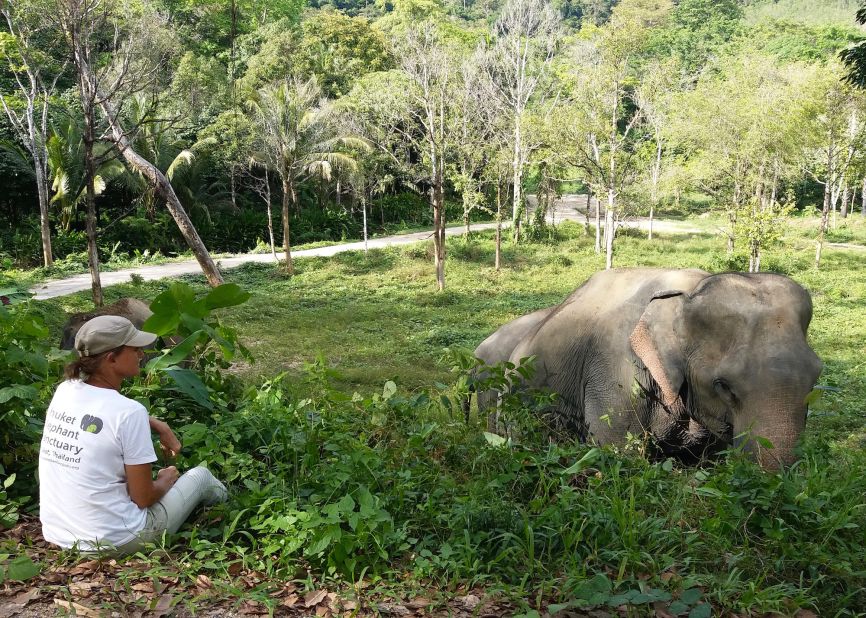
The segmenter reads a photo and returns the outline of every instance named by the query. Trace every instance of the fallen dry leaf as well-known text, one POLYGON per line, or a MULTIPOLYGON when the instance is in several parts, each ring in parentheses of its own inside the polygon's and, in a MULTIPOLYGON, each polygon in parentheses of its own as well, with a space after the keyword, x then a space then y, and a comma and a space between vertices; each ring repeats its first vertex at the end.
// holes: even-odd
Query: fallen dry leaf
POLYGON ((386 613, 395 615, 402 616, 410 615, 412 612, 406 606, 398 604, 392 603, 382 602, 384 603, 378 603, 378 607, 380 611, 386 613))
POLYGON ((283 602, 284 606, 289 608, 293 607, 297 604, 299 599, 298 595, 294 594, 290 594, 283 602))
POLYGON ((212 588, 213 584, 211 580, 207 575, 203 574, 198 574, 196 581, 196 586, 202 590, 206 590, 212 588))
POLYGON ((411 600, 406 606, 412 609, 420 609, 428 606, 432 604, 432 601, 424 597, 419 596, 411 600))
POLYGON ((99 569, 101 565, 100 561, 95 559, 80 563, 71 569, 69 571, 69 575, 73 576, 78 575, 93 574, 99 569))
POLYGON ((152 581, 146 581, 142 582, 139 582, 132 585, 131 588, 133 591, 147 593, 151 594, 155 593, 154 585, 152 581))
POLYGON ((102 613, 100 611, 78 603, 55 598, 54 603, 72 613, 75 615, 87 618, 102 618, 102 613))
POLYGON ((245 601, 244 605, 241 606, 239 613, 243 615, 264 615, 268 613, 267 608, 263 605, 255 601, 245 601))
POLYGON ((480 602, 479 597, 473 594, 469 594, 463 597, 457 597, 456 600, 462 604, 465 609, 472 611, 480 602))
POLYGON ((794 614, 794 618, 818 618, 817 614, 816 614, 810 610, 806 609, 800 609, 794 614))
POLYGON ((332 618, 332 613, 330 609, 323 605, 321 605, 316 608, 316 616, 320 618, 332 618))
POLYGON ((69 590, 73 596, 87 597, 91 595, 93 591, 93 588, 100 588, 102 584, 93 582, 80 582, 73 582, 68 585, 69 590))
POLYGON ((353 611, 357 609, 358 605, 356 601, 348 600, 343 600, 341 604, 344 611, 349 611, 349 612, 353 611))
POLYGON ((318 591, 314 590, 309 592, 304 598, 304 604, 306 608, 309 608, 318 605, 327 595, 327 590, 323 589, 318 591))
POLYGON ((0 616, 14 616, 25 608, 27 604, 41 596, 38 588, 34 588, 27 591, 21 592, 10 600, 1 604, 0 605, 0 616))
POLYGON ((227 569, 228 573, 233 577, 238 576, 241 572, 243 568, 243 564, 241 561, 237 561, 230 564, 227 569))
POLYGON ((152 610, 153 618, 160 618, 170 612, 172 604, 173 595, 169 594, 162 594, 156 602, 152 610))

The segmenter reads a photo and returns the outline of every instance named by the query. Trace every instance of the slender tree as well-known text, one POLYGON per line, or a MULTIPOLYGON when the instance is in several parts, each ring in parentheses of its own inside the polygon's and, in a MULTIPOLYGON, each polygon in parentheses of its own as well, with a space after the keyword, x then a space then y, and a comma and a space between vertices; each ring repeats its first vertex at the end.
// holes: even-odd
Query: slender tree
POLYGON ((529 153, 524 142, 525 132, 524 124, 526 111, 532 99, 543 98, 548 92, 547 74, 560 34, 560 17, 548 0, 508 0, 495 24, 492 43, 486 46, 486 61, 483 65, 491 84, 493 92, 501 104, 509 110, 512 134, 512 181, 513 189, 512 220, 514 239, 519 238, 519 217, 523 203, 523 176, 529 153))
POLYGON ((283 249, 285 257, 285 269, 288 274, 294 273, 291 255, 290 232, 290 212, 299 208, 297 184, 312 175, 329 181, 334 168, 341 167, 351 171, 357 168, 357 163, 351 155, 338 150, 339 146, 348 147, 367 148, 366 142, 358 136, 337 135, 331 116, 332 107, 321 99, 321 90, 315 78, 304 80, 293 78, 261 89, 247 103, 253 117, 257 143, 253 158, 257 163, 271 170, 279 176, 282 186, 283 249))
POLYGON ((53 263, 49 209, 50 193, 50 182, 48 170, 49 104, 66 64, 53 60, 35 40, 40 35, 39 14, 48 7, 44 2, 0 1, 0 12, 5 20, 9 32, 0 32, 0 57, 6 60, 6 68, 12 75, 19 95, 25 104, 21 110, 9 100, 9 94, 0 91, 0 102, 16 136, 31 156, 39 203, 40 229, 44 267, 50 267, 53 263))

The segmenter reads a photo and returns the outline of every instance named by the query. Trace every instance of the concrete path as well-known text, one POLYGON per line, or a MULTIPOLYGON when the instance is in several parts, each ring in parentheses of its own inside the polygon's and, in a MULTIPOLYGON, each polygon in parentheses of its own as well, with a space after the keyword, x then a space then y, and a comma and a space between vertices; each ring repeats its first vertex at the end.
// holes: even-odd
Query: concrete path
MULTIPOLYGON (((136 274, 144 280, 152 280, 177 277, 182 275, 202 273, 198 263, 195 259, 183 261, 111 271, 100 272, 103 287, 130 282, 132 274, 136 274)), ((90 289, 91 285, 89 272, 67 278, 43 282, 30 289, 37 300, 52 298, 90 289)), ((585 221, 586 196, 574 195, 565 195, 557 203, 552 214, 547 217, 555 224, 565 220, 585 221)), ((432 237, 431 231, 413 233, 369 239, 367 244, 370 249, 402 245, 425 241, 432 237)), ((328 257, 342 252, 365 250, 362 241, 291 252, 293 258, 318 257, 328 257)), ((233 268, 246 263, 274 263, 273 254, 251 254, 247 253, 216 259, 221 270, 233 268)), ((697 233, 701 230, 680 222, 655 220, 653 224, 654 231, 678 233, 697 233)), ((648 220, 636 219, 620 223, 624 226, 648 229, 648 220)), ((472 231, 495 229, 495 223, 471 224, 472 231)), ((446 227, 446 236, 461 235, 464 230, 464 226, 446 227)), ((534 208, 534 196, 529 196, 529 208, 534 208)), ((508 227, 508 223, 503 223, 503 227, 508 227)))

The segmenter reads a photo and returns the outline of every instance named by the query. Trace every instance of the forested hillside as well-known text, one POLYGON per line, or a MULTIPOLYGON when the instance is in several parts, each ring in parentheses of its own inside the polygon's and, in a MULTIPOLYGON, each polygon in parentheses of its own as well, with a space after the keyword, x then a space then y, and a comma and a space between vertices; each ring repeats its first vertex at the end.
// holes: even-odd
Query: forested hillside
MULTIPOLYGON (((52 0, 17 0, 4 5, 0 91, 5 112, 0 118, 2 191, 0 198, 0 252, 7 267, 56 266, 45 274, 73 271, 104 261, 146 262, 156 254, 173 255, 197 245, 190 228, 204 241, 195 253, 280 249, 288 258, 291 244, 361 237, 366 218, 370 232, 480 218, 519 220, 527 191, 539 193, 542 208, 563 189, 589 192, 601 203, 609 225, 634 215, 711 210, 725 214, 730 245, 746 250, 757 268, 761 244, 772 240, 773 222, 793 212, 824 211, 819 238, 827 229, 827 216, 865 210, 864 95, 846 84, 838 53, 862 36, 854 20, 856 2, 661 0, 485 1, 396 0, 371 2, 155 0, 132 3, 89 2, 69 8, 52 0), (143 167, 122 154, 134 151, 167 178, 161 187, 143 167), (94 249, 88 253, 88 210, 94 249)), ((596 242, 613 260, 612 235, 596 242)), ((445 259, 437 241, 437 262, 445 259)))

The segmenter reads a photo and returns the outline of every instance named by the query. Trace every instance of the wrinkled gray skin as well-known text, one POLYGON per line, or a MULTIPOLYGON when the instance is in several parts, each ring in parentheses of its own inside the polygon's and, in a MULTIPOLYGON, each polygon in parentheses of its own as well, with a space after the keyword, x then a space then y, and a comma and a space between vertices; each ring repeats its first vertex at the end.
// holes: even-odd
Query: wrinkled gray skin
POLYGON ((70 350, 74 348, 74 342, 76 334, 83 324, 94 317, 101 315, 116 315, 124 317, 130 320, 136 328, 141 328, 143 324, 152 314, 148 304, 138 299, 128 297, 94 311, 74 314, 69 319, 63 330, 61 342, 61 349, 70 350))
POLYGON ((560 396, 553 416, 562 427, 580 438, 599 443, 622 443, 628 433, 651 433, 664 453, 687 457, 739 442, 765 468, 773 469, 794 460, 794 447, 805 426, 806 400, 823 366, 806 341, 806 332, 813 312, 810 294, 785 275, 729 273, 713 275, 697 270, 617 269, 596 274, 525 332, 509 356, 511 363, 535 354, 537 370, 529 386, 550 389, 560 396), (767 438, 774 448, 763 447, 755 437, 767 438))
MULTIPOLYGON (((493 366, 509 360, 515 348, 529 332, 533 330, 558 307, 553 307, 542 309, 515 319, 500 328, 484 340, 475 350, 474 355, 486 365, 493 366)), ((497 403, 498 392, 491 390, 477 392, 477 399, 479 410, 484 410, 497 403)), ((488 420, 488 427, 490 431, 498 431, 498 418, 491 416, 488 420)), ((486 374, 482 371, 477 374, 477 379, 484 379, 486 374)))

